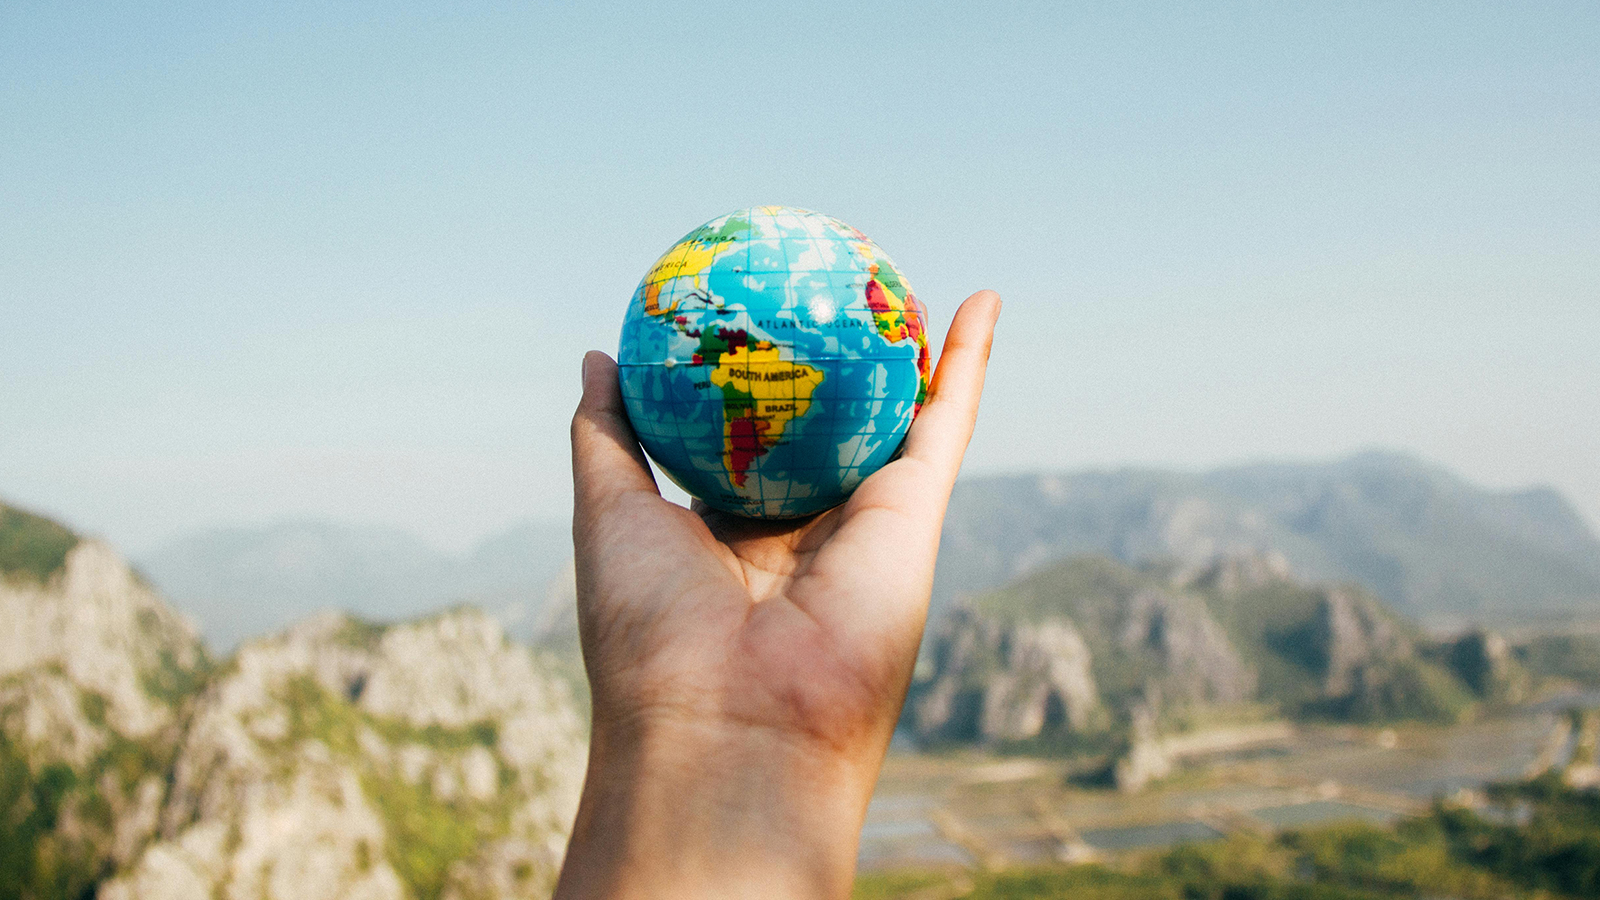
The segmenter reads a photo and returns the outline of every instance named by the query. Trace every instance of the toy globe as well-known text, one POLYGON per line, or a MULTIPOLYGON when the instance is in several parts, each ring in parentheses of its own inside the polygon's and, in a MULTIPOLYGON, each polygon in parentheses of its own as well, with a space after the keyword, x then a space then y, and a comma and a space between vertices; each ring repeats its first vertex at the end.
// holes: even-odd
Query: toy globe
POLYGON ((895 457, 929 387, 926 313, 897 267, 871 239, 837 219, 801 209, 767 206, 733 212, 704 224, 673 245, 647 272, 633 296, 622 329, 618 359, 622 392, 630 419, 644 449, 674 482, 715 509, 748 517, 791 518, 811 515, 842 503, 864 479, 895 457))

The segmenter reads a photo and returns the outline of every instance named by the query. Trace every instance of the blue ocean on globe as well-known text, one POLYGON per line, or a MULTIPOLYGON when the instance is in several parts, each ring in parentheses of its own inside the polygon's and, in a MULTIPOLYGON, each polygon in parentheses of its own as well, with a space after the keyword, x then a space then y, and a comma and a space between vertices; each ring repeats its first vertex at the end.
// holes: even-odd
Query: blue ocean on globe
POLYGON ((633 427, 647 453, 675 483, 713 508, 750 518, 792 518, 812 515, 842 503, 863 480, 894 457, 926 395, 929 379, 926 311, 889 257, 865 235, 836 219, 797 208, 768 206, 741 210, 710 221, 674 244, 649 270, 634 293, 623 324, 618 357, 622 393, 633 427))

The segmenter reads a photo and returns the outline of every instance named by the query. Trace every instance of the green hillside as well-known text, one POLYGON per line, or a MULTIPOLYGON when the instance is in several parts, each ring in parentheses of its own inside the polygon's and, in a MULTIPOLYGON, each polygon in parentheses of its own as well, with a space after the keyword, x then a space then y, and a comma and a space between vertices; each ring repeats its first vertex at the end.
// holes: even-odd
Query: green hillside
MULTIPOLYGON (((1160 687, 1169 697, 1181 694, 1184 680, 1208 677, 1212 672, 1173 672, 1161 651, 1128 641, 1124 631, 1130 605, 1139 594, 1173 597, 1174 609, 1183 609, 1182 600, 1198 601, 1195 615, 1209 614, 1225 635, 1227 649, 1256 673, 1256 697, 1286 714, 1363 721, 1402 719, 1456 721, 1474 702, 1465 685, 1445 666, 1414 651, 1423 639, 1416 627, 1371 594, 1354 587, 1329 588, 1280 579, 1230 592, 1196 585, 1175 586, 1165 568, 1137 569, 1103 556, 1082 556, 1049 566, 1012 585, 980 597, 970 604, 978 613, 999 623, 1036 622, 1055 616, 1071 620, 1091 652, 1094 678, 1108 705, 1118 710, 1142 697, 1148 685, 1160 687), (1330 696, 1327 689, 1333 642, 1323 622, 1325 606, 1337 600, 1352 605, 1388 642, 1366 648, 1350 693, 1330 696)), ((1169 619, 1159 627, 1180 627, 1169 619)), ((1343 647, 1338 653, 1348 658, 1351 648, 1343 647)), ((1203 638, 1206 629, 1189 629, 1203 638)))
POLYGON ((1327 663, 1326 655, 1315 645, 1313 631, 1322 598, 1320 590, 1300 584, 1278 582, 1231 595, 1215 592, 1205 592, 1208 606, 1235 643, 1243 657, 1256 668, 1263 694, 1290 710, 1298 710, 1316 702, 1321 697, 1321 682, 1327 663))
POLYGON ((25 579, 42 583, 63 567, 67 555, 80 539, 69 529, 48 519, 0 502, 0 576, 25 579))
POLYGON ((862 875, 853 889, 854 900, 908 900, 933 896, 971 900, 1041 900, 1070 897, 1074 900, 1396 900, 1425 897, 1471 900, 1550 900, 1600 897, 1600 792, 1571 790, 1550 778, 1492 787, 1494 819, 1464 809, 1441 805, 1390 830, 1353 822, 1285 832, 1272 838, 1242 830, 1221 840, 1148 853, 1119 866, 1087 865, 1010 869, 969 874, 935 870, 862 875))
MULTIPOLYGON (((1278 582, 1235 594, 1205 592, 1208 603, 1243 654, 1258 670, 1262 696, 1286 711, 1357 721, 1400 719, 1449 722, 1459 719, 1475 701, 1471 691, 1449 667, 1414 653, 1399 653, 1374 659, 1357 692, 1346 698, 1331 699, 1323 696, 1322 685, 1330 661, 1316 634, 1319 605, 1325 595, 1324 589, 1286 582, 1278 582)), ((1364 591, 1359 599, 1413 648, 1425 641, 1416 626, 1364 591)))
POLYGON ((1160 578, 1103 556, 1090 555, 1070 558, 1010 585, 981 597, 973 603, 974 608, 1000 621, 1013 622, 1036 622, 1049 617, 1065 615, 1071 619, 1093 649, 1108 643, 1116 625, 1119 609, 1140 590, 1161 589, 1160 578))

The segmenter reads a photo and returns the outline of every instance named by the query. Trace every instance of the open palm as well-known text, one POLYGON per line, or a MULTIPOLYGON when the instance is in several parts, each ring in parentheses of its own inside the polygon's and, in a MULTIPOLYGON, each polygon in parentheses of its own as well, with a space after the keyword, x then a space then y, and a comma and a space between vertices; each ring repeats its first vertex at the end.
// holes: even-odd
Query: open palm
POLYGON ((677 752, 665 770, 702 765, 726 781, 749 780, 746 792, 767 790, 766 761, 788 753, 830 768, 824 780, 854 785, 844 816, 862 812, 905 696, 926 614, 942 517, 976 418, 999 298, 989 291, 968 298, 952 322, 928 395, 898 458, 867 478, 844 505, 807 520, 759 522, 663 500, 624 412, 614 361, 595 351, 584 359, 584 397, 572 425, 575 496, 574 526, 580 631, 593 698, 594 733, 585 809, 608 805, 595 798, 597 773, 625 769, 604 759, 613 747, 668 743, 677 752))

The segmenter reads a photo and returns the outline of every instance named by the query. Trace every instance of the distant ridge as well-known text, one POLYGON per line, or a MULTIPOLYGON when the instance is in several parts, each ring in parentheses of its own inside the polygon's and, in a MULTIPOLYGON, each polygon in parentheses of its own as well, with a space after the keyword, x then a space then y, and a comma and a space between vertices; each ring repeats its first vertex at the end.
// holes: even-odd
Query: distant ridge
MULTIPOLYGON (((945 524, 934 594, 935 608, 1000 587, 1070 555, 1102 554, 1133 566, 1159 561, 1202 566, 1221 553, 1281 553, 1306 580, 1357 582, 1410 617, 1460 619, 1600 611, 1600 543, 1559 493, 1545 488, 1508 492, 1480 489, 1444 469, 1401 454, 1371 451, 1328 463, 1270 463, 1225 468, 1198 474, 1139 469, 964 479, 958 483, 945 524)), ((530 520, 486 540, 464 556, 441 553, 404 531, 309 520, 208 531, 170 542, 140 559, 140 568, 223 650, 248 637, 268 633, 319 609, 340 609, 378 620, 411 616, 467 600, 497 613, 514 634, 527 638, 544 618, 546 597, 572 550, 566 522, 530 520)))
POLYGON ((494 613, 512 632, 524 636, 540 615, 548 584, 571 554, 569 526, 564 522, 527 520, 486 539, 465 555, 445 554, 403 530, 314 520, 290 520, 263 526, 212 529, 170 541, 140 559, 141 568, 176 606, 197 621, 210 645, 224 651, 249 638, 272 632, 320 610, 341 610, 374 620, 393 621, 468 602, 494 613))
POLYGON ((1077 554, 1101 553, 1131 564, 1167 560, 1196 565, 1224 552, 1279 552, 1305 577, 1320 581, 1355 581, 1411 616, 1450 617, 1600 611, 1600 543, 1561 495, 1547 488, 1505 492, 1476 487, 1442 468, 1396 452, 1366 452, 1328 463, 1246 465, 1193 474, 1140 469, 968 479, 958 483, 945 524, 935 585, 935 606, 995 588, 1053 561, 1077 554))

